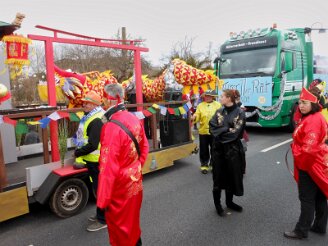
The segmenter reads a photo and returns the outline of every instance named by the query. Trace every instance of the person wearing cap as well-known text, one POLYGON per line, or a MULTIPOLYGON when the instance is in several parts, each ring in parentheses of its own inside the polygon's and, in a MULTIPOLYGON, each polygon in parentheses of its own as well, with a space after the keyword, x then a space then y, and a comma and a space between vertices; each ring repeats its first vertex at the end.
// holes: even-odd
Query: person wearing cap
POLYGON ((211 155, 211 151, 212 137, 209 132, 209 122, 212 117, 217 109, 221 107, 220 103, 214 100, 217 95, 216 90, 207 90, 202 94, 203 100, 197 107, 196 111, 192 117, 192 120, 195 125, 199 121, 199 147, 200 169, 203 174, 208 173, 210 167, 209 167, 211 155))
POLYGON ((104 104, 108 109, 104 116, 106 122, 102 129, 101 136, 100 165, 99 184, 97 196, 97 206, 106 210, 105 215, 108 228, 109 239, 112 246, 132 246, 141 245, 140 212, 143 194, 142 173, 142 168, 146 160, 149 149, 148 141, 141 121, 133 114, 124 109, 124 90, 120 84, 109 84, 104 87, 104 104))
POLYGON ((294 177, 298 185, 299 198, 301 206, 301 212, 297 223, 293 231, 284 232, 285 237, 293 239, 303 239, 308 237, 308 232, 311 231, 318 234, 326 234, 328 211, 327 207, 328 189, 328 147, 325 143, 327 136, 327 124, 324 118, 320 112, 319 100, 320 96, 313 88, 309 90, 303 88, 300 95, 299 104, 299 109, 302 115, 301 120, 293 134, 292 150, 294 159, 294 177))
MULTIPOLYGON (((82 100, 83 102, 83 108, 85 115, 81 119, 77 131, 73 137, 73 142, 77 147, 73 154, 76 159, 74 166, 75 169, 87 167, 90 178, 94 192, 97 193, 98 183, 99 167, 100 145, 100 137, 101 129, 103 125, 101 118, 105 111, 101 108, 102 100, 100 96, 94 91, 89 91, 82 100)), ((105 220, 104 213, 101 209, 97 208, 95 216, 90 216, 89 221, 91 222, 87 228, 87 231, 96 231, 103 229, 107 227, 105 220)))

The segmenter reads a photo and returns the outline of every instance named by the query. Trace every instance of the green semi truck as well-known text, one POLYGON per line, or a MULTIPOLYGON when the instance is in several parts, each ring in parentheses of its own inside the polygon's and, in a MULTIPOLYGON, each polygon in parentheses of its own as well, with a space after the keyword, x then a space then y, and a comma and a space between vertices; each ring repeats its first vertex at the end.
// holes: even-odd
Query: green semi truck
POLYGON ((223 85, 221 89, 238 89, 241 94, 241 100, 246 108, 247 126, 269 127, 281 127, 286 126, 293 130, 294 126, 292 118, 302 87, 307 87, 313 79, 313 45, 310 38, 311 28, 295 28, 284 30, 279 30, 274 26, 269 28, 256 29, 238 33, 230 33, 230 38, 221 46, 220 55, 215 61, 216 69, 218 77, 223 81, 223 85))

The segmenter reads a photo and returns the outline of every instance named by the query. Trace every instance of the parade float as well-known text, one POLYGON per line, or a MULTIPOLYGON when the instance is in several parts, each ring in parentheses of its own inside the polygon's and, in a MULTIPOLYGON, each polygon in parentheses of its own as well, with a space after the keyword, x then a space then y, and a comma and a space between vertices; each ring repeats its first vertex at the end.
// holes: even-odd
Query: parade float
MULTIPOLYGON (((118 83, 111 71, 87 71, 81 74, 59 68, 54 63, 54 43, 82 45, 115 49, 130 50, 134 56, 134 76, 130 81, 129 88, 134 87, 135 102, 125 106, 147 125, 149 134, 150 152, 143 168, 143 173, 149 173, 173 165, 175 160, 184 158, 192 154, 196 149, 196 145, 192 140, 190 116, 191 103, 187 100, 166 101, 158 97, 161 93, 165 94, 165 87, 170 89, 169 83, 162 84, 164 79, 168 77, 168 71, 152 81, 141 75, 141 52, 147 52, 148 48, 139 46, 140 40, 120 40, 104 39, 77 34, 41 26, 35 26, 40 29, 52 32, 53 36, 28 35, 28 39, 32 41, 42 41, 45 47, 46 75, 46 84, 40 84, 38 90, 41 98, 46 99, 48 103, 46 106, 23 109, 7 109, 1 110, 1 128, 6 127, 12 128, 19 124, 20 119, 29 119, 28 124, 41 126, 43 160, 38 159, 40 163, 29 162, 25 168, 24 177, 9 175, 11 166, 19 166, 19 163, 7 163, 4 158, 8 151, 3 151, 4 144, 0 140, 0 222, 29 212, 29 202, 36 202, 43 204, 49 204, 53 212, 60 217, 64 218, 77 214, 84 208, 88 201, 90 190, 90 182, 86 168, 77 170, 73 169, 74 159, 60 160, 60 151, 63 147, 62 140, 68 136, 58 131, 58 122, 62 119, 66 122, 77 121, 82 117, 81 100, 84 94, 91 90, 95 90, 101 94, 104 86, 108 83, 118 83), (66 110, 57 106, 57 98, 60 93, 69 100, 66 110), (151 93, 155 86, 160 92, 151 93), (58 135, 64 135, 63 139, 58 139, 58 135), (142 101, 144 96, 148 102, 142 101)), ((181 82, 188 83, 186 70, 179 66, 179 62, 169 75, 175 74, 174 77, 177 83, 181 82)), ((204 82, 198 86, 214 86, 212 77, 208 75, 198 77, 204 82)), ((9 89, 1 88, 0 94, 2 98, 8 98, 9 89)), ((12 45, 14 52, 19 49, 17 45, 12 45)), ((198 73, 190 70, 191 77, 198 73)), ((191 82, 189 89, 193 88, 195 82, 191 82)), ((20 46, 21 50, 26 48, 20 46)))

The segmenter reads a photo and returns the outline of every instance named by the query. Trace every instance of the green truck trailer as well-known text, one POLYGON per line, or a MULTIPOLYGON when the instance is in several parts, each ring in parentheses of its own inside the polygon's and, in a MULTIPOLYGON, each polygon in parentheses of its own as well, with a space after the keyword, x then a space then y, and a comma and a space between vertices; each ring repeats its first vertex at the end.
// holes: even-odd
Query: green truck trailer
POLYGON ((234 33, 230 33, 230 38, 221 46, 220 55, 215 61, 217 69, 217 74, 223 82, 223 87, 220 89, 238 89, 241 94, 241 100, 246 108, 247 126, 269 127, 279 127, 286 126, 293 129, 294 125, 292 119, 293 114, 297 104, 302 87, 307 87, 313 79, 313 45, 310 38, 311 28, 293 28, 285 30, 279 30, 275 27, 250 30, 246 32, 234 33))

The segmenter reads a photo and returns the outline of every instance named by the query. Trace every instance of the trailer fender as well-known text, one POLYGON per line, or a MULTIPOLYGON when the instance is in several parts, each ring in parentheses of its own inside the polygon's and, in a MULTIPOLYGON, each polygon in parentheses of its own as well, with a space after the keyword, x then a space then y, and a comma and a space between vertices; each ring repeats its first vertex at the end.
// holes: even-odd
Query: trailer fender
POLYGON ((71 166, 67 166, 60 168, 56 169, 51 172, 35 194, 34 196, 35 200, 41 204, 43 204, 47 203, 47 202, 54 191, 61 183, 70 178, 72 178, 87 179, 88 177, 87 169, 85 168, 76 170, 71 166))

